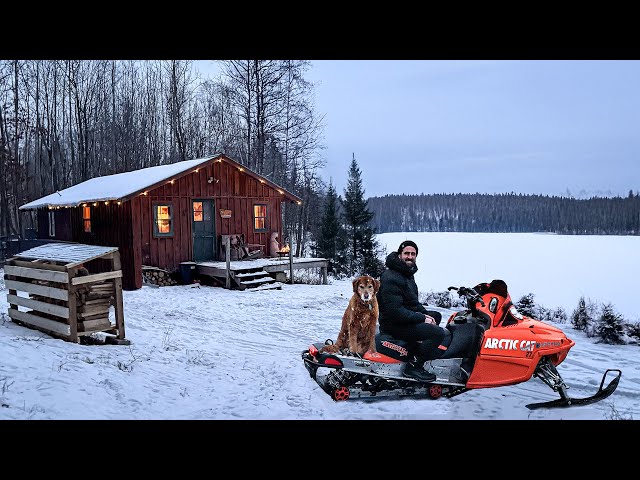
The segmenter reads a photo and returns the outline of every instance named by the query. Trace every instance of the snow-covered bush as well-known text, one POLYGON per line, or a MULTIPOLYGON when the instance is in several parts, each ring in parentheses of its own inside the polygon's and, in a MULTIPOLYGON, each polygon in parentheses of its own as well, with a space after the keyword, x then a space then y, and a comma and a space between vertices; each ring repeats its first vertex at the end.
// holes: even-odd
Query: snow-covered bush
POLYGON ((425 294, 422 293, 419 295, 421 303, 436 306, 442 308, 453 308, 466 307, 466 301, 458 296, 457 294, 453 294, 447 290, 445 291, 435 292, 431 291, 425 294))
POLYGON ((534 299, 535 295, 532 293, 528 293, 520 298, 515 304, 515 306, 519 313, 528 317, 537 319, 537 310, 540 308, 535 305, 534 299))
POLYGON ((615 312, 612 304, 608 303, 608 304, 603 305, 602 312, 595 324, 595 332, 606 344, 620 344, 624 343, 623 339, 624 333, 624 324, 623 317, 615 312))

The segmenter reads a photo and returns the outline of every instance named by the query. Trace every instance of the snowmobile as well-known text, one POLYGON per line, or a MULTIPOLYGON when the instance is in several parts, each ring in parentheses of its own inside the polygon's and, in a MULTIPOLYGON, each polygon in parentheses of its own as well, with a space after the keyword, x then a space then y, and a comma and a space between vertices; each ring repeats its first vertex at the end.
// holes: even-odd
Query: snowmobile
POLYGON ((301 354, 304 364, 312 379, 335 401, 362 398, 421 396, 433 399, 448 398, 476 389, 515 385, 537 377, 559 395, 558 399, 525 405, 530 409, 565 407, 591 404, 602 400, 616 391, 622 372, 618 369, 608 369, 604 373, 597 393, 585 398, 573 398, 568 395, 568 388, 556 367, 564 361, 575 342, 566 336, 560 329, 518 312, 510 297, 506 283, 502 280, 494 280, 489 283, 481 283, 472 288, 462 287, 448 287, 465 300, 467 308, 451 314, 446 322, 444 339, 438 347, 425 348, 421 342, 409 342, 397 339, 378 330, 376 334, 376 352, 355 353, 343 348, 336 353, 319 352, 322 347, 333 343, 331 339, 313 344, 301 354), (424 369, 436 375, 435 381, 425 382, 402 375, 407 364, 417 352, 425 359, 424 369), (605 388, 605 381, 610 374, 614 375, 605 388))

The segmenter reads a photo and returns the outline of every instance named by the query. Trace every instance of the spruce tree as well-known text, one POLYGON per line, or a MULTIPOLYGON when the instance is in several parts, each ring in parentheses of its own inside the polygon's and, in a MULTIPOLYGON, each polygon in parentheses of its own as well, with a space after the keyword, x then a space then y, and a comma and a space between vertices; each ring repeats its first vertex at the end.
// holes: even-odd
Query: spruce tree
POLYGON ((329 264, 328 271, 335 274, 334 264, 336 260, 336 251, 339 233, 341 228, 339 219, 338 202, 338 198, 334 185, 330 182, 325 200, 323 213, 319 233, 319 237, 316 243, 316 256, 329 259, 329 264))
POLYGON ((619 344, 623 343, 622 338, 624 334, 624 322, 622 317, 614 312, 614 307, 610 304, 603 305, 601 317, 597 320, 595 330, 597 335, 601 337, 606 344, 619 344))
POLYGON ((584 297, 580 297, 579 302, 577 308, 573 312, 571 316, 571 321, 573 328, 577 330, 586 331, 587 327, 592 323, 592 319, 587 308, 586 303, 584 297))
POLYGON ((528 317, 533 318, 537 318, 536 312, 536 308, 534 300, 534 293, 529 293, 521 297, 515 305, 515 306, 519 313, 528 317))
POLYGON ((368 203, 364 197, 364 190, 362 185, 361 172, 353 154, 349 171, 348 180, 342 205, 342 215, 344 222, 348 244, 345 251, 345 259, 348 263, 348 275, 364 274, 366 270, 372 269, 376 271, 376 256, 380 247, 374 236, 376 231, 369 225, 375 214, 368 209, 368 203))

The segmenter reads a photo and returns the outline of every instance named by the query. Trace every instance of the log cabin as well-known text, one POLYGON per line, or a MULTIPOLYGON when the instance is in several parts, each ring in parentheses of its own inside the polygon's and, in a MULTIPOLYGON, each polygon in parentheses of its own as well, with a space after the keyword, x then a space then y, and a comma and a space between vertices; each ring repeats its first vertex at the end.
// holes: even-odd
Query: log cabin
POLYGON ((282 239, 282 202, 302 203, 299 197, 223 154, 216 154, 207 157, 140 169, 133 171, 94 178, 35 200, 21 206, 20 210, 37 210, 37 235, 39 239, 118 247, 121 255, 124 289, 133 290, 142 287, 142 266, 153 266, 175 273, 182 262, 201 262, 221 260, 220 239, 222 235, 243 235, 245 243, 261 249, 264 255, 269 257, 269 241, 273 232, 277 232, 282 239))

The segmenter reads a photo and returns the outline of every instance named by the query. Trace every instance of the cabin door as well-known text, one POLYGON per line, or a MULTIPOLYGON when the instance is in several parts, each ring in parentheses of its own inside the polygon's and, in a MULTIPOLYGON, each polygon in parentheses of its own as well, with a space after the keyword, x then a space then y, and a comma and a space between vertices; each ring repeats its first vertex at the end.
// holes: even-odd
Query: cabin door
POLYGON ((215 229, 214 200, 204 200, 192 200, 192 213, 191 217, 192 221, 193 249, 193 261, 198 262, 217 260, 217 246, 215 229))

